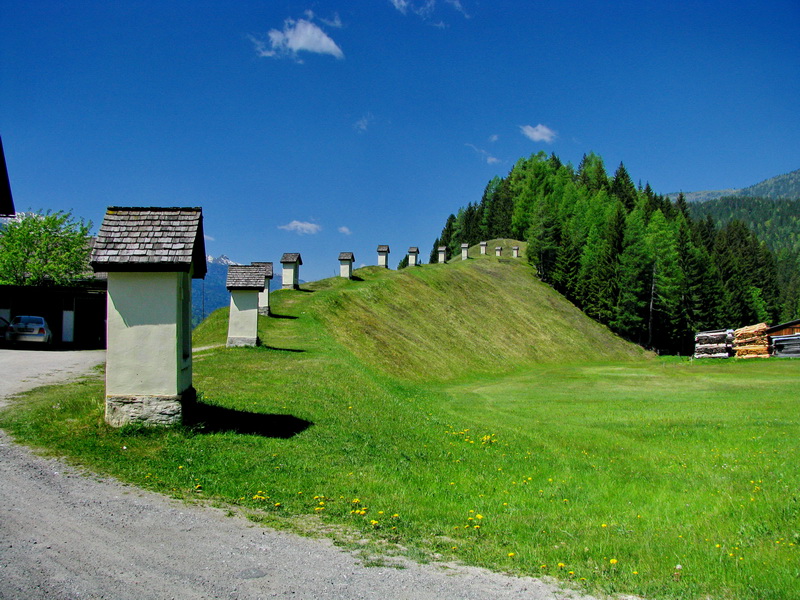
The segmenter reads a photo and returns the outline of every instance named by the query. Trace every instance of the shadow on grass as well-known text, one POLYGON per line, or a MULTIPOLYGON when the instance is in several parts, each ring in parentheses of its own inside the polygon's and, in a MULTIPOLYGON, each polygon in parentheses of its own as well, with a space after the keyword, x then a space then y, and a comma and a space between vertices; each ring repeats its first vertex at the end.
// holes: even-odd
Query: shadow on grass
POLYGON ((282 352, 301 353, 307 352, 303 349, 280 348, 267 345, 260 346, 265 349, 282 352))
POLYGON ((268 414, 247 412, 211 405, 198 401, 193 404, 190 411, 184 412, 184 424, 193 428, 200 433, 215 433, 230 432, 274 438, 288 439, 308 429, 313 423, 290 415, 280 414, 268 414))
POLYGON ((284 319, 298 319, 298 317, 297 316, 287 315, 283 315, 271 312, 270 311, 269 317, 271 318, 284 319))

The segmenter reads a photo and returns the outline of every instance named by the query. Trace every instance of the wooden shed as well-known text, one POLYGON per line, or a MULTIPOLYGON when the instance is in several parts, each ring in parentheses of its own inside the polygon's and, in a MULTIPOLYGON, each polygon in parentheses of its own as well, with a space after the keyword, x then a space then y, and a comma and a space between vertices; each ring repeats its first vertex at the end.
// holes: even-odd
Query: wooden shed
POLYGON ((201 208, 108 207, 91 254, 91 265, 94 272, 108 272, 106 380, 106 421, 114 427, 136 422, 154 425, 167 425, 182 422, 183 404, 194 400, 196 396, 192 386, 191 279, 205 277, 206 261, 201 208))
POLYGON ((773 326, 768 328, 766 332, 768 336, 782 336, 800 334, 800 319, 796 320, 773 326))

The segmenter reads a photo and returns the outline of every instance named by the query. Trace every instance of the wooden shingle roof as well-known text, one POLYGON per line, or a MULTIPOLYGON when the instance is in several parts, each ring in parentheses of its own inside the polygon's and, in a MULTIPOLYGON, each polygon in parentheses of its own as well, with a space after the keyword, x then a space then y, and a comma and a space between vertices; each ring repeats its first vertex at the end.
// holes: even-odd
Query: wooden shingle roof
POLYGON ((108 207, 91 253, 91 266, 96 271, 189 271, 193 268, 193 278, 204 278, 207 269, 203 231, 202 209, 198 207, 108 207))
POLYGON ((378 252, 385 252, 389 253, 391 251, 390 250, 388 245, 379 245, 377 249, 378 252))
POLYGON ((257 265, 229 265, 227 275, 226 286, 228 290, 252 290, 263 291, 265 287, 265 271, 264 267, 257 265))
POLYGON ((418 254, 419 252, 419 248, 417 247, 410 247, 408 251, 409 254, 418 254))
POLYGON ((269 279, 273 279, 273 262, 252 262, 251 264, 254 266, 259 266, 264 268, 265 274, 265 278, 269 279))
POLYGON ((302 266, 302 259, 300 253, 284 253, 280 261, 282 264, 291 263, 297 263, 302 266))
POLYGON ((354 261, 354 253, 350 252, 341 252, 338 258, 340 261, 345 260, 354 261))

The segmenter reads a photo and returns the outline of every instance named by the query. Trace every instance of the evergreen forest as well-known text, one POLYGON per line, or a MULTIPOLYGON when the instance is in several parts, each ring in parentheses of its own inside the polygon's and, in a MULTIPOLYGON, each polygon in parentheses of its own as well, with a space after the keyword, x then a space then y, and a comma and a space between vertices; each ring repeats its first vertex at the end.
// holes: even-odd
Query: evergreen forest
POLYGON ((589 315, 626 339, 662 353, 691 354, 695 331, 739 327, 761 322, 773 324, 798 318, 800 311, 800 286, 797 251, 774 251, 741 218, 720 221, 709 214, 694 216, 682 194, 674 201, 653 191, 649 184, 636 186, 622 162, 610 177, 600 156, 593 153, 584 156, 577 169, 555 156, 541 152, 519 160, 505 178, 495 177, 489 182, 479 202, 469 204, 449 216, 431 251, 430 263, 438 262, 437 247, 448 246, 449 256, 457 256, 462 243, 474 244, 499 237, 528 241, 527 258, 540 277, 589 315))

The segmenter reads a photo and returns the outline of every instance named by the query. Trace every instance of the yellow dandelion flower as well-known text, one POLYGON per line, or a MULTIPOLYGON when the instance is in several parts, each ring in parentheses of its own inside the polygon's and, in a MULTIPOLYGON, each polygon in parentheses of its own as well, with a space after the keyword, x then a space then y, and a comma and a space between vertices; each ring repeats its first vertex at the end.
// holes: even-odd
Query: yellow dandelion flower
POLYGON ((618 560, 614 558, 613 558, 609 561, 611 565, 617 564, 618 562, 618 560))
POLYGON ((508 555, 508 557, 514 557, 515 555, 515 553, 513 552, 509 552, 508 555))

